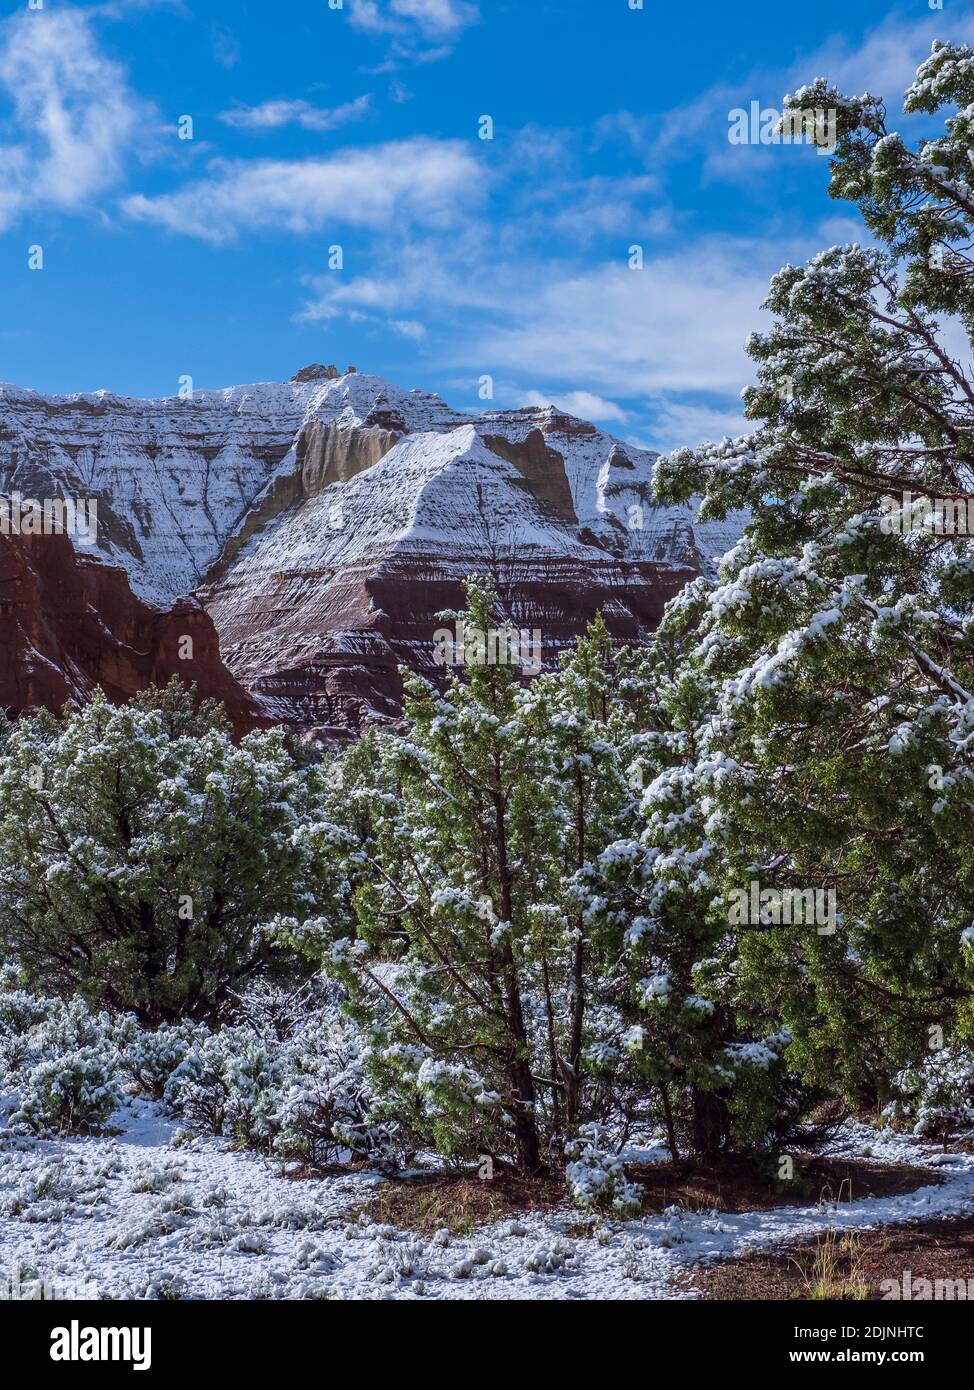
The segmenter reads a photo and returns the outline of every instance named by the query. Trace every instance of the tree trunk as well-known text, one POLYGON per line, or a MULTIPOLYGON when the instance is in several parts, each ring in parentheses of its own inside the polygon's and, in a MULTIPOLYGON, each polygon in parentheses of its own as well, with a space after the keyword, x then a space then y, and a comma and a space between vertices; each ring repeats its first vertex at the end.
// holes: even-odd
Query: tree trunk
POLYGON ((661 1097, 671 1161, 674 1165, 679 1164, 680 1158, 668 1087, 666 1083, 662 1083, 660 1087, 661 1097))
POLYGON ((719 1158, 723 1151, 727 1128, 727 1107, 721 1097, 714 1092, 694 1090, 692 1097, 692 1145, 694 1156, 707 1164, 711 1164, 719 1158))
MULTIPOLYGON (((529 1061, 529 1050, 515 961, 509 934, 505 934, 501 955, 507 1020, 512 1045, 509 1064, 510 1089, 514 1100, 514 1125, 519 1165, 530 1176, 544 1171, 535 1115, 535 1089, 529 1061)), ((513 915, 512 877, 508 858, 506 828, 503 800, 499 791, 492 794, 495 815, 497 858, 501 891, 501 912, 503 921, 511 923, 513 915)))
MULTIPOLYGON (((584 926, 580 916, 576 920, 577 934, 572 970, 572 1013, 568 1063, 566 1070, 566 1125, 568 1132, 572 1132, 577 1122, 580 1100, 582 1043, 585 1005, 584 986, 585 946, 584 926)), ((576 778, 576 868, 581 869, 585 861, 585 795, 582 775, 578 771, 576 778)))

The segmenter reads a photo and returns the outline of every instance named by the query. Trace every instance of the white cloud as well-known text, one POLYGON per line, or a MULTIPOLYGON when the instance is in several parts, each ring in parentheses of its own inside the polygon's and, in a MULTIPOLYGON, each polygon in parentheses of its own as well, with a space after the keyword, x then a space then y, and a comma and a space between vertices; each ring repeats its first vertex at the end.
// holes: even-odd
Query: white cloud
POLYGON ((370 110, 371 96, 365 95, 331 109, 317 107, 303 100, 271 100, 254 107, 240 106, 220 113, 218 119, 231 128, 256 132, 261 132, 296 125, 308 131, 327 132, 365 117, 370 110))
POLYGON ((239 39, 234 32, 224 25, 214 23, 212 27, 212 48, 214 60, 221 66, 229 70, 236 66, 239 62, 241 57, 241 47, 239 39))
POLYGON ((100 50, 88 16, 78 10, 24 11, 0 25, 0 87, 12 107, 13 143, 0 147, 0 164, 5 172, 0 188, 0 228, 34 207, 45 206, 68 210, 78 209, 121 180, 127 158, 145 130, 155 123, 155 114, 128 88, 123 69, 100 50))
POLYGON ((646 201, 650 195, 658 192, 658 182, 653 175, 631 177, 596 176, 556 190, 561 208, 553 215, 552 224, 557 231, 570 236, 581 242, 609 234, 616 234, 636 242, 650 238, 655 241, 671 230, 671 213, 667 207, 660 205, 646 211, 646 201))
POLYGON ((479 21, 479 13, 477 5, 466 0, 349 0, 349 16, 353 25, 371 32, 399 35, 418 30, 424 39, 452 39, 463 29, 479 21))
POLYGON ((414 320, 406 320, 392 319, 388 325, 398 336, 417 342, 425 339, 427 335, 427 328, 421 323, 414 320))
MULTIPOLYGON (((922 10, 917 17, 890 16, 875 28, 869 31, 858 46, 839 36, 830 37, 807 59, 795 64, 789 75, 789 91, 821 72, 844 94, 858 94, 867 90, 885 99, 889 112, 899 112, 903 94, 914 78, 916 69, 929 53, 931 41, 936 38, 944 40, 943 15, 922 10)), ((953 41, 970 40, 974 33, 974 21, 963 10, 951 17, 951 36, 953 41)))
MULTIPOLYGON (((772 175, 782 153, 780 147, 730 146, 726 140, 729 112, 757 100, 765 108, 780 109, 784 95, 822 74, 845 95, 870 92, 883 98, 891 114, 900 112, 903 94, 929 50, 932 39, 944 37, 942 15, 923 9, 915 17, 889 16, 865 34, 858 43, 845 36, 833 35, 786 67, 749 69, 737 81, 717 83, 684 106, 672 109, 659 121, 621 111, 599 123, 598 134, 604 138, 623 136, 644 159, 698 157, 702 144, 711 149, 702 165, 705 179, 715 178, 735 182, 772 175)), ((960 13, 950 21, 954 40, 974 38, 974 21, 968 13, 960 13)))
POLYGON ((695 445, 708 440, 718 440, 728 436, 734 437, 755 427, 745 419, 742 409, 709 404, 704 401, 672 401, 662 400, 657 403, 649 403, 648 407, 653 421, 648 427, 653 437, 652 447, 663 451, 686 445, 695 445))
POLYGON ((626 398, 682 390, 734 392, 752 375, 742 346, 750 330, 756 327, 769 276, 785 257, 780 248, 741 240, 714 239, 647 260, 643 271, 629 270, 624 260, 537 283, 531 296, 515 297, 498 323, 480 333, 475 340, 476 359, 488 370, 502 368, 523 378, 537 375, 541 363, 548 380, 568 381, 626 398))
POLYGON ((484 170, 463 142, 437 141, 426 137, 343 151, 327 158, 294 161, 274 160, 215 162, 209 176, 169 194, 153 197, 138 195, 124 199, 123 210, 133 218, 162 225, 172 231, 218 243, 233 239, 240 230, 275 228, 301 234, 344 225, 380 230, 393 226, 447 227, 459 221, 464 208, 475 205, 485 186, 484 170))

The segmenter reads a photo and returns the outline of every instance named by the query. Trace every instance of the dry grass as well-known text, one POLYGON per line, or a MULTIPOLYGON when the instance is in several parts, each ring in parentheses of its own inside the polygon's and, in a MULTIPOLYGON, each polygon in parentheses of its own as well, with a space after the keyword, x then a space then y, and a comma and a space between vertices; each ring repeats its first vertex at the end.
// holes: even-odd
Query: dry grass
POLYGON ((464 1237, 477 1227, 533 1211, 550 1210, 566 1201, 565 1185, 556 1178, 524 1179, 511 1174, 499 1173, 490 1181, 464 1176, 433 1176, 405 1179, 385 1185, 357 1214, 373 1221, 431 1235, 440 1229, 447 1229, 453 1236, 464 1237))
POLYGON ((783 1251, 756 1252, 686 1272, 686 1283, 705 1298, 719 1300, 882 1300, 884 1280, 901 1281, 906 1270, 911 1270, 914 1280, 974 1279, 974 1216, 921 1221, 845 1234, 830 1231, 783 1251))
POLYGON ((794 1262, 801 1278, 804 1290, 803 1297, 813 1301, 860 1301, 869 1297, 869 1283, 865 1271, 865 1253, 860 1239, 855 1235, 843 1235, 830 1230, 812 1250, 810 1268, 807 1260, 794 1262))

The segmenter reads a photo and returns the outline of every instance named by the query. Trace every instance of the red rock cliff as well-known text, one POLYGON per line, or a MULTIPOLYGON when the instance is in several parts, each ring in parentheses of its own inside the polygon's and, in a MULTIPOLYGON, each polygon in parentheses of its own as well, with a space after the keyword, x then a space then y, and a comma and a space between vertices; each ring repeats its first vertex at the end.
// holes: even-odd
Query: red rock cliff
POLYGON ((221 699, 238 736, 268 722, 222 662, 217 634, 211 619, 194 599, 182 599, 166 610, 151 607, 133 595, 125 571, 76 552, 69 538, 62 535, 25 537, 0 534, 0 705, 11 717, 39 707, 57 710, 70 700, 84 700, 100 685, 111 700, 120 703, 153 684, 163 685, 174 675, 197 687, 201 697, 221 699))

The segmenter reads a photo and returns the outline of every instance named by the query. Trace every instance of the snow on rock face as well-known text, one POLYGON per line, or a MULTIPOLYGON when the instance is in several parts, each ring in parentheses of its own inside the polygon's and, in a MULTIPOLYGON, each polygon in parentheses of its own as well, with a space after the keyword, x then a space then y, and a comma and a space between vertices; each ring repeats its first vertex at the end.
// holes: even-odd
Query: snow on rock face
POLYGON ((370 710, 395 715, 400 688, 397 666, 401 663, 435 677, 433 633, 443 626, 436 614, 463 606, 462 580, 472 572, 490 577, 514 625, 538 636, 547 657, 573 638, 601 608, 616 631, 635 640, 659 620, 663 604, 691 576, 688 570, 642 562, 624 562, 589 544, 558 513, 545 478, 541 488, 516 465, 489 448, 473 423, 446 432, 405 435, 379 462, 348 479, 309 491, 251 535, 220 579, 201 594, 221 634, 225 658, 237 677, 282 717, 301 724, 327 723, 357 695, 370 710))
POLYGON ((100 392, 54 397, 0 385, 0 492, 39 498, 61 495, 98 499, 98 549, 106 559, 127 569, 135 592, 152 603, 165 604, 191 591, 217 557, 237 521, 288 450, 320 383, 286 383, 194 392, 192 398, 137 400, 100 392))
POLYGON ((541 629, 550 656, 601 608, 618 635, 636 639, 657 622, 665 600, 736 541, 743 518, 699 526, 691 509, 654 507, 649 491, 655 454, 629 445, 553 408, 462 415, 425 390, 403 391, 378 377, 313 364, 285 383, 264 383, 143 401, 100 392, 53 397, 0 385, 0 493, 98 499, 97 554, 124 569, 137 596, 162 608, 198 590, 215 621, 227 665, 262 700, 269 716, 304 724, 347 720, 349 701, 362 711, 397 712, 398 662, 427 667, 435 612, 461 602, 460 581, 472 571, 491 575, 512 617, 522 626, 541 629))

